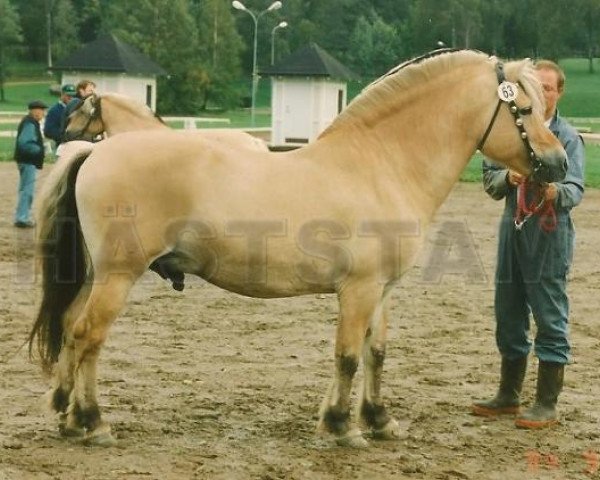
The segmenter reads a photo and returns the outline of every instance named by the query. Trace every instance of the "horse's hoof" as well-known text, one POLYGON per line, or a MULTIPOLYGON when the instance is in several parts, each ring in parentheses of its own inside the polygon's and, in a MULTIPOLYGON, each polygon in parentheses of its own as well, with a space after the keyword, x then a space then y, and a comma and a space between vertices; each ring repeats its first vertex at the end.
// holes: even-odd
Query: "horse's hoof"
POLYGON ((83 438, 85 435, 85 430, 82 428, 72 427, 68 427, 65 425, 59 425, 59 432, 62 437, 69 438, 83 438))
POLYGON ((83 444, 87 446, 111 447, 116 445, 117 441, 110 431, 110 426, 100 427, 92 431, 88 432, 83 440, 83 444))
POLYGON ((58 429, 61 436, 68 438, 81 438, 85 436, 85 429, 75 426, 68 426, 68 416, 64 413, 60 413, 59 418, 58 429))
POLYGON ((372 429, 372 438, 379 440, 397 440, 400 438, 401 432, 400 426, 395 419, 390 419, 385 426, 380 429, 372 429))
POLYGON ((364 438, 360 430, 358 429, 353 429, 344 435, 336 438, 336 442, 338 446, 360 449, 367 448, 369 444, 364 438))

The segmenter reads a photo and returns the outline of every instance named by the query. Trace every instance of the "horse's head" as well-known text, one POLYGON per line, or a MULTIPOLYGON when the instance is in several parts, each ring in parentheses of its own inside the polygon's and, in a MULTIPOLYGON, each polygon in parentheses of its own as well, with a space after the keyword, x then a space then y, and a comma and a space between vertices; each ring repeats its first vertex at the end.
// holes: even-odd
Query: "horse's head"
POLYGON ((91 141, 105 130, 105 126, 102 119, 101 108, 101 97, 96 94, 92 94, 79 103, 67 119, 65 134, 65 141, 78 140, 82 140, 91 141))
POLYGON ((552 182, 564 179, 567 169, 567 156, 560 142, 544 124, 544 101, 540 83, 535 74, 531 60, 526 60, 504 64, 496 62, 496 77, 497 95, 490 95, 489 113, 484 116, 486 122, 482 126, 482 133, 479 149, 487 156, 523 174, 532 176, 533 180, 540 182, 552 182))

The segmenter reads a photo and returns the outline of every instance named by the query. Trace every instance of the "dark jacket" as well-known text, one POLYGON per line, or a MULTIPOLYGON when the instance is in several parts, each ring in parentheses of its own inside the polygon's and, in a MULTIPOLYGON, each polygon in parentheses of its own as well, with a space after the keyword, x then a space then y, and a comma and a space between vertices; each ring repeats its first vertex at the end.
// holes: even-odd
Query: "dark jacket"
POLYGON ((40 123, 28 114, 21 121, 18 127, 16 144, 15 146, 14 159, 19 163, 31 164, 40 169, 42 168, 45 154, 44 144, 40 128, 40 123))
POLYGON ((62 101, 60 101, 50 108, 47 113, 44 125, 44 136, 55 141, 57 145, 61 143, 62 136, 63 116, 66 106, 62 101))

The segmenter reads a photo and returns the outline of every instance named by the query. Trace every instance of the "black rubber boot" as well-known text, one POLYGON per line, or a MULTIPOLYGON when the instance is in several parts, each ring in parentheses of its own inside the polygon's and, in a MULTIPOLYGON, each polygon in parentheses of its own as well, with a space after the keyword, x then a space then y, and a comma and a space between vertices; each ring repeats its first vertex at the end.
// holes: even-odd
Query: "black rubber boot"
POLYGON ((500 385, 497 393, 495 397, 489 400, 475 402, 471 407, 473 414, 480 416, 495 416, 505 414, 515 414, 519 412, 520 400, 520 395, 522 388, 527 365, 527 357, 523 357, 513 360, 509 360, 502 357, 500 385))
POLYGON ((523 412, 515 421, 515 425, 520 428, 533 429, 545 428, 558 423, 558 417, 556 408, 558 397, 563 387, 564 371, 564 364, 549 362, 539 362, 536 398, 535 404, 523 412))

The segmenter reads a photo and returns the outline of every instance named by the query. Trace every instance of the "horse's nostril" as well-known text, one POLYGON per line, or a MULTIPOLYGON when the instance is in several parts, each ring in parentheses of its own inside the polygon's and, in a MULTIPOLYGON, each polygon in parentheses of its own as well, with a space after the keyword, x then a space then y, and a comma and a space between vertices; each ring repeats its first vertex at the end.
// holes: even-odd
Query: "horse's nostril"
POLYGON ((568 169, 568 162, 566 158, 565 158, 563 162, 563 170, 565 173, 568 169))

